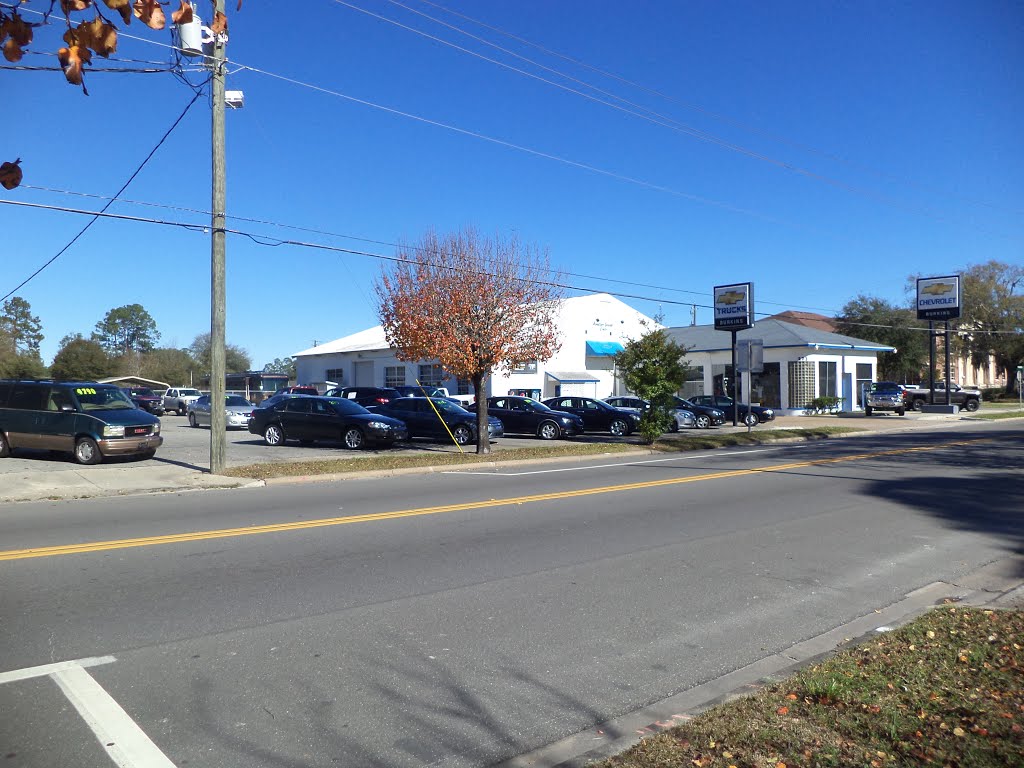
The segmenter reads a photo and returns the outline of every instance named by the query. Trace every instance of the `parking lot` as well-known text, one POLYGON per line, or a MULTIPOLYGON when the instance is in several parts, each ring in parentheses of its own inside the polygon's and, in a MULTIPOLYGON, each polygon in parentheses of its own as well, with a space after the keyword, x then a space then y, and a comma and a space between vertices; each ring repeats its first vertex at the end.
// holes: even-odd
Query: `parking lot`
MULTIPOLYGON (((372 450, 351 451, 343 447, 340 441, 336 443, 320 442, 308 445, 290 442, 283 446, 273 447, 266 445, 261 437, 242 429, 227 430, 227 446, 226 461, 228 466, 238 466, 267 462, 309 461, 336 458, 354 459, 372 457, 380 452, 372 450)), ((206 427, 191 428, 185 416, 168 413, 160 417, 164 442, 153 459, 142 461, 132 458, 108 458, 101 466, 142 467, 172 464, 185 468, 203 470, 209 468, 210 444, 210 429, 206 427)), ((20 471, 60 470, 80 468, 69 455, 53 454, 43 451, 17 451, 13 456, 0 462, 0 475, 20 471)), ((444 444, 417 439, 394 448, 381 450, 391 453, 458 452, 458 448, 452 443, 444 444)), ((516 447, 553 445, 548 441, 522 436, 506 436, 491 444, 495 451, 516 447)), ((594 434, 577 439, 588 442, 621 442, 623 438, 594 434)), ((475 445, 461 448, 467 452, 475 452, 475 445)), ((624 438, 632 442, 636 438, 624 438)))

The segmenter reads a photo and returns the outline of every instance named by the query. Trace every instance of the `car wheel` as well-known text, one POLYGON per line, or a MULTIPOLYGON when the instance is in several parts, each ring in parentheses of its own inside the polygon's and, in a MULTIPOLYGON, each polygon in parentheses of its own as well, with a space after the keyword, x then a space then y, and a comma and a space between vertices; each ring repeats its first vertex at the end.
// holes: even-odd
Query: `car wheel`
POLYGON ((758 419, 756 415, 751 413, 747 413, 744 417, 743 421, 748 428, 756 426, 758 423, 758 419))
POLYGON ((455 442, 459 445, 466 445, 472 442, 472 432, 468 426, 458 424, 452 432, 455 442))
POLYGON ((0 458, 7 458, 10 454, 10 446, 4 434, 0 431, 0 458))
POLYGON ((968 399, 963 406, 964 410, 970 412, 974 412, 978 410, 980 406, 979 400, 974 399, 968 399))
POLYGON ((871 416, 873 412, 873 408, 870 406, 866 405, 864 409, 865 411, 865 415, 867 416, 871 416))
POLYGON ((283 429, 279 424, 270 424, 265 428, 264 435, 264 439, 267 445, 274 446, 282 446, 285 442, 285 437, 283 429))
POLYGON ((711 421, 710 417, 705 414, 698 414, 695 418, 695 422, 696 428, 701 429, 709 429, 711 426, 711 421))
POLYGON ((904 416, 905 414, 905 410, 904 408, 900 408, 896 410, 896 414, 899 416, 904 416))
POLYGON ((84 465, 93 465, 99 463, 102 457, 96 441, 88 437, 82 437, 76 442, 74 452, 74 457, 77 462, 84 465))
POLYGON ((618 437, 626 435, 628 432, 628 426, 624 420, 618 419, 614 419, 609 426, 609 432, 613 435, 618 437))
POLYGON ((187 411, 187 406, 183 403, 178 403, 177 414, 178 416, 186 415, 187 411))
POLYGON ((680 430, 679 422, 673 417, 669 426, 669 431, 672 433, 676 433, 680 430))
POLYGON ((913 400, 912 406, 913 410, 918 411, 922 411, 925 403, 925 399, 917 398, 913 400))
POLYGON ((361 449, 365 443, 364 435, 358 428, 352 427, 343 432, 342 440, 346 448, 353 450, 361 449))
POLYGON ((188 414, 189 425, 194 428, 198 428, 198 423, 194 412, 188 414))
POLYGON ((545 420, 539 425, 537 434, 541 439, 548 440, 554 440, 559 436, 560 430, 557 424, 549 420, 545 420))

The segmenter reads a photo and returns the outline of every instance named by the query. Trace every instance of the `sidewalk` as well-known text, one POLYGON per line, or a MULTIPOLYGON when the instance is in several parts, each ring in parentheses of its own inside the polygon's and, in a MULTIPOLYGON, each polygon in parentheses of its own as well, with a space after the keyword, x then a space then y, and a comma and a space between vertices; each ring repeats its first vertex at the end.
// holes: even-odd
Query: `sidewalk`
MULTIPOLYGON (((206 471, 169 462, 161 463, 158 458, 139 465, 124 463, 81 466, 70 461, 42 458, 23 462, 16 470, 0 474, 0 503, 39 500, 58 500, 219 488, 233 488, 264 485, 262 481, 213 475, 206 471)), ((884 432, 908 431, 970 423, 970 416, 927 415, 912 413, 902 417, 886 414, 869 417, 857 413, 823 416, 783 416, 767 424, 756 426, 754 430, 809 428, 827 426, 851 427, 862 430, 850 436, 862 436, 884 432)), ((500 461, 501 450, 513 447, 507 440, 494 443, 495 459, 500 461)), ((747 432, 745 426, 734 427, 728 422, 718 432, 747 432)), ((638 444, 637 451, 647 450, 638 444)))

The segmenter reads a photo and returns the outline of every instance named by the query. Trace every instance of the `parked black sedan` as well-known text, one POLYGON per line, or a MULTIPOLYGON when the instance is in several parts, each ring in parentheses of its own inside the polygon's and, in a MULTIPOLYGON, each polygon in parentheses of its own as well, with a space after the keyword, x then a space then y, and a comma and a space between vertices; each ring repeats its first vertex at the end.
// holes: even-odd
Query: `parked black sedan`
POLYGON ((502 423, 506 433, 537 435, 540 439, 551 440, 561 437, 566 438, 584 433, 584 421, 578 416, 568 412, 553 410, 546 405, 532 398, 517 396, 488 397, 487 402, 488 414, 499 419, 502 423))
MULTIPOLYGON (((444 440, 454 439, 459 446, 477 442, 477 415, 463 408, 449 399, 441 397, 406 397, 392 399, 388 403, 373 407, 372 412, 400 420, 407 426, 409 437, 420 437, 444 440)), ((504 430, 502 422, 494 417, 489 417, 488 433, 491 440, 503 436, 504 430)))
MULTIPOLYGON (((720 395, 703 395, 693 397, 692 401, 697 404, 717 408, 726 414, 727 418, 731 418, 734 402, 732 398, 720 395)), ((739 420, 747 423, 746 414, 752 413, 756 416, 759 423, 764 423, 775 419, 775 413, 772 408, 739 403, 738 410, 739 420)))
POLYGON ((348 449, 359 449, 369 445, 390 445, 408 438, 407 426, 399 420, 370 412, 356 403, 338 398, 295 395, 268 406, 255 409, 247 425, 250 433, 261 435, 269 446, 281 446, 289 439, 307 443, 320 440, 341 441, 348 449))
POLYGON ((553 409, 560 410, 575 414, 581 417, 587 431, 607 431, 616 436, 629 435, 639 427, 640 415, 636 411, 618 408, 598 399, 574 396, 564 396, 543 400, 544 404, 553 409))
POLYGON ((690 411, 694 413, 697 428, 705 429, 714 426, 720 426, 725 423, 726 415, 721 409, 709 406, 701 405, 686 399, 677 396, 674 398, 677 408, 682 408, 690 411))

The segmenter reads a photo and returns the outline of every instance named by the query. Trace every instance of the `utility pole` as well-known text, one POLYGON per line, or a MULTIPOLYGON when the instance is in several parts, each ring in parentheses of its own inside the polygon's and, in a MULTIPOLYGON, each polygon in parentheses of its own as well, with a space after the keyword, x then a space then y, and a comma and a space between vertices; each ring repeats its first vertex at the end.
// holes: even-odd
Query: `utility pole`
MULTIPOLYGON (((211 415, 210 450, 210 472, 215 475, 224 471, 226 463, 225 367, 226 301, 226 234, 224 230, 226 221, 225 98, 225 36, 214 32, 212 54, 207 61, 211 67, 212 105, 212 173, 211 280, 211 374, 210 385, 211 415)), ((213 0, 214 16, 223 12, 223 0, 213 0)))

